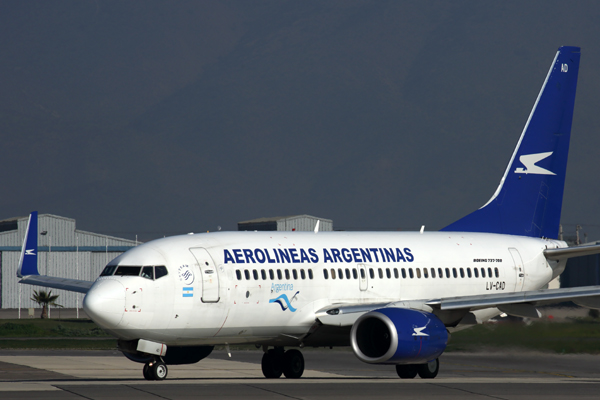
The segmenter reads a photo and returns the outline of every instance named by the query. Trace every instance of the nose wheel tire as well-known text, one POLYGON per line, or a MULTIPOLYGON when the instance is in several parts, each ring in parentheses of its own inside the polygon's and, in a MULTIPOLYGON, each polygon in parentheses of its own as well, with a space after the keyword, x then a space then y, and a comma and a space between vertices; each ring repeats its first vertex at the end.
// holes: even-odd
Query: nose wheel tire
POLYGON ((154 380, 154 379, 150 370, 151 368, 149 365, 149 363, 146 363, 143 368, 143 375, 146 380, 154 380))
POLYGON ((302 353, 297 350, 293 349, 285 352, 283 359, 283 374, 288 378, 296 379, 301 377, 304 371, 304 359, 302 353))
POLYGON ((168 374, 168 369, 165 363, 158 361, 159 362, 145 363, 143 370, 143 375, 146 380, 165 380, 168 374))
POLYGON ((417 366, 417 371, 419 376, 423 379, 432 379, 436 377, 439 371, 439 358, 429 362, 425 364, 421 364, 417 366))

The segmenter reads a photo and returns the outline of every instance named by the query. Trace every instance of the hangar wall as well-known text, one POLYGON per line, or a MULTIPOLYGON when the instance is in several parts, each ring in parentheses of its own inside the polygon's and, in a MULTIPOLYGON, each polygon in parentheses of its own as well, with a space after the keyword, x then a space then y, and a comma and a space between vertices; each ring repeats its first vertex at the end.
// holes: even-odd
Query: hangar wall
MULTIPOLYGON (((77 230, 74 219, 48 214, 40 214, 38 218, 38 267, 40 274, 83 280, 95 280, 108 262, 138 244, 134 241, 77 230)), ((57 303, 66 308, 80 307, 84 295, 62 290, 19 284, 16 274, 21 248, 27 225, 28 217, 18 217, 0 221, 0 309, 27 308, 40 308, 37 304, 31 300, 34 290, 52 290, 52 294, 58 294, 57 303)))

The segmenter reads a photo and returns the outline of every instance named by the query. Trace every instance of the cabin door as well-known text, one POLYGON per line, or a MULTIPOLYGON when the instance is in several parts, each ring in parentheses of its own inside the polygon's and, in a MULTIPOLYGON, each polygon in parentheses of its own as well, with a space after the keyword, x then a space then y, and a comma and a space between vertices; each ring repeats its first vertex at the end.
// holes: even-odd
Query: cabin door
POLYGON ((524 264, 520 255, 520 254, 516 248, 508 248, 510 253, 513 261, 516 275, 516 279, 515 292, 521 291, 523 287, 524 280, 525 274, 524 268, 524 264))
POLYGON ((202 283, 202 295, 201 300, 206 303, 219 301, 219 277, 217 268, 212 258, 206 249, 202 248, 190 248, 190 250, 194 256, 197 262, 197 264, 200 270, 202 283))

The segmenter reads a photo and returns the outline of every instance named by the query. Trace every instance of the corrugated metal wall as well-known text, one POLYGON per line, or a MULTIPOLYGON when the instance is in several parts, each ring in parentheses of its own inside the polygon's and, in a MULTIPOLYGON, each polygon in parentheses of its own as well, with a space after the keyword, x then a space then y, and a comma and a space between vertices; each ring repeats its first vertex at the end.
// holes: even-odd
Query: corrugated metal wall
MULTIPOLYGON (((105 259, 112 260, 123 252, 111 252, 107 253, 93 252, 52 252, 52 253, 38 253, 39 274, 46 274, 52 276, 93 281, 97 278, 106 265, 105 259)), ((67 308, 75 308, 77 303, 77 294, 73 292, 19 284, 16 274, 20 252, 1 252, 2 278, 1 308, 19 308, 19 292, 21 299, 21 308, 37 307, 36 303, 30 300, 34 290, 52 290, 52 293, 61 295, 56 302, 67 308)), ((84 296, 79 294, 79 307, 84 296)))
POLYGON ((277 231, 313 231, 318 220, 320 221, 319 231, 333 231, 333 224, 331 220, 325 220, 318 218, 304 215, 302 216, 296 216, 284 219, 277 220, 277 231))
MULTIPOLYGON (((67 278, 93 281, 97 278, 107 263, 121 254, 127 249, 136 246, 134 241, 75 230, 75 220, 47 214, 39 215, 38 222, 39 226, 38 247, 38 267, 40 274, 67 278), (46 230, 46 235, 40 234, 46 230)), ((37 304, 30 300, 34 290, 52 290, 52 294, 58 294, 57 303, 67 308, 81 307, 81 302, 84 295, 61 290, 19 284, 16 275, 22 242, 25 234, 28 218, 23 218, 18 221, 18 230, 0 233, 0 308, 24 308, 38 308, 37 304)))

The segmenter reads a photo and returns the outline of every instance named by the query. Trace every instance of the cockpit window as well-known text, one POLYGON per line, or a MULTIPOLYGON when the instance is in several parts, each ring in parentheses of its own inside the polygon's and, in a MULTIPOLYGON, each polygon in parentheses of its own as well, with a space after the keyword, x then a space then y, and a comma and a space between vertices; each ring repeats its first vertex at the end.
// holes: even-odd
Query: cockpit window
POLYGON ((104 269, 100 275, 101 276, 109 276, 113 275, 114 272, 117 267, 116 265, 107 265, 104 269))
POLYGON ((116 276, 140 276, 151 280, 155 280, 167 275, 168 275, 168 269, 164 266, 123 266, 107 265, 102 272, 100 276, 110 276, 114 274, 116 276))
POLYGON ((141 268, 140 266, 118 266, 118 267, 114 275, 117 276, 139 276, 141 268))
POLYGON ((152 266, 144 266, 142 269, 141 276, 145 278, 153 280, 154 278, 154 267, 152 266))
POLYGON ((168 271, 166 267, 164 266, 155 266, 155 279, 158 279, 168 274, 168 271))

